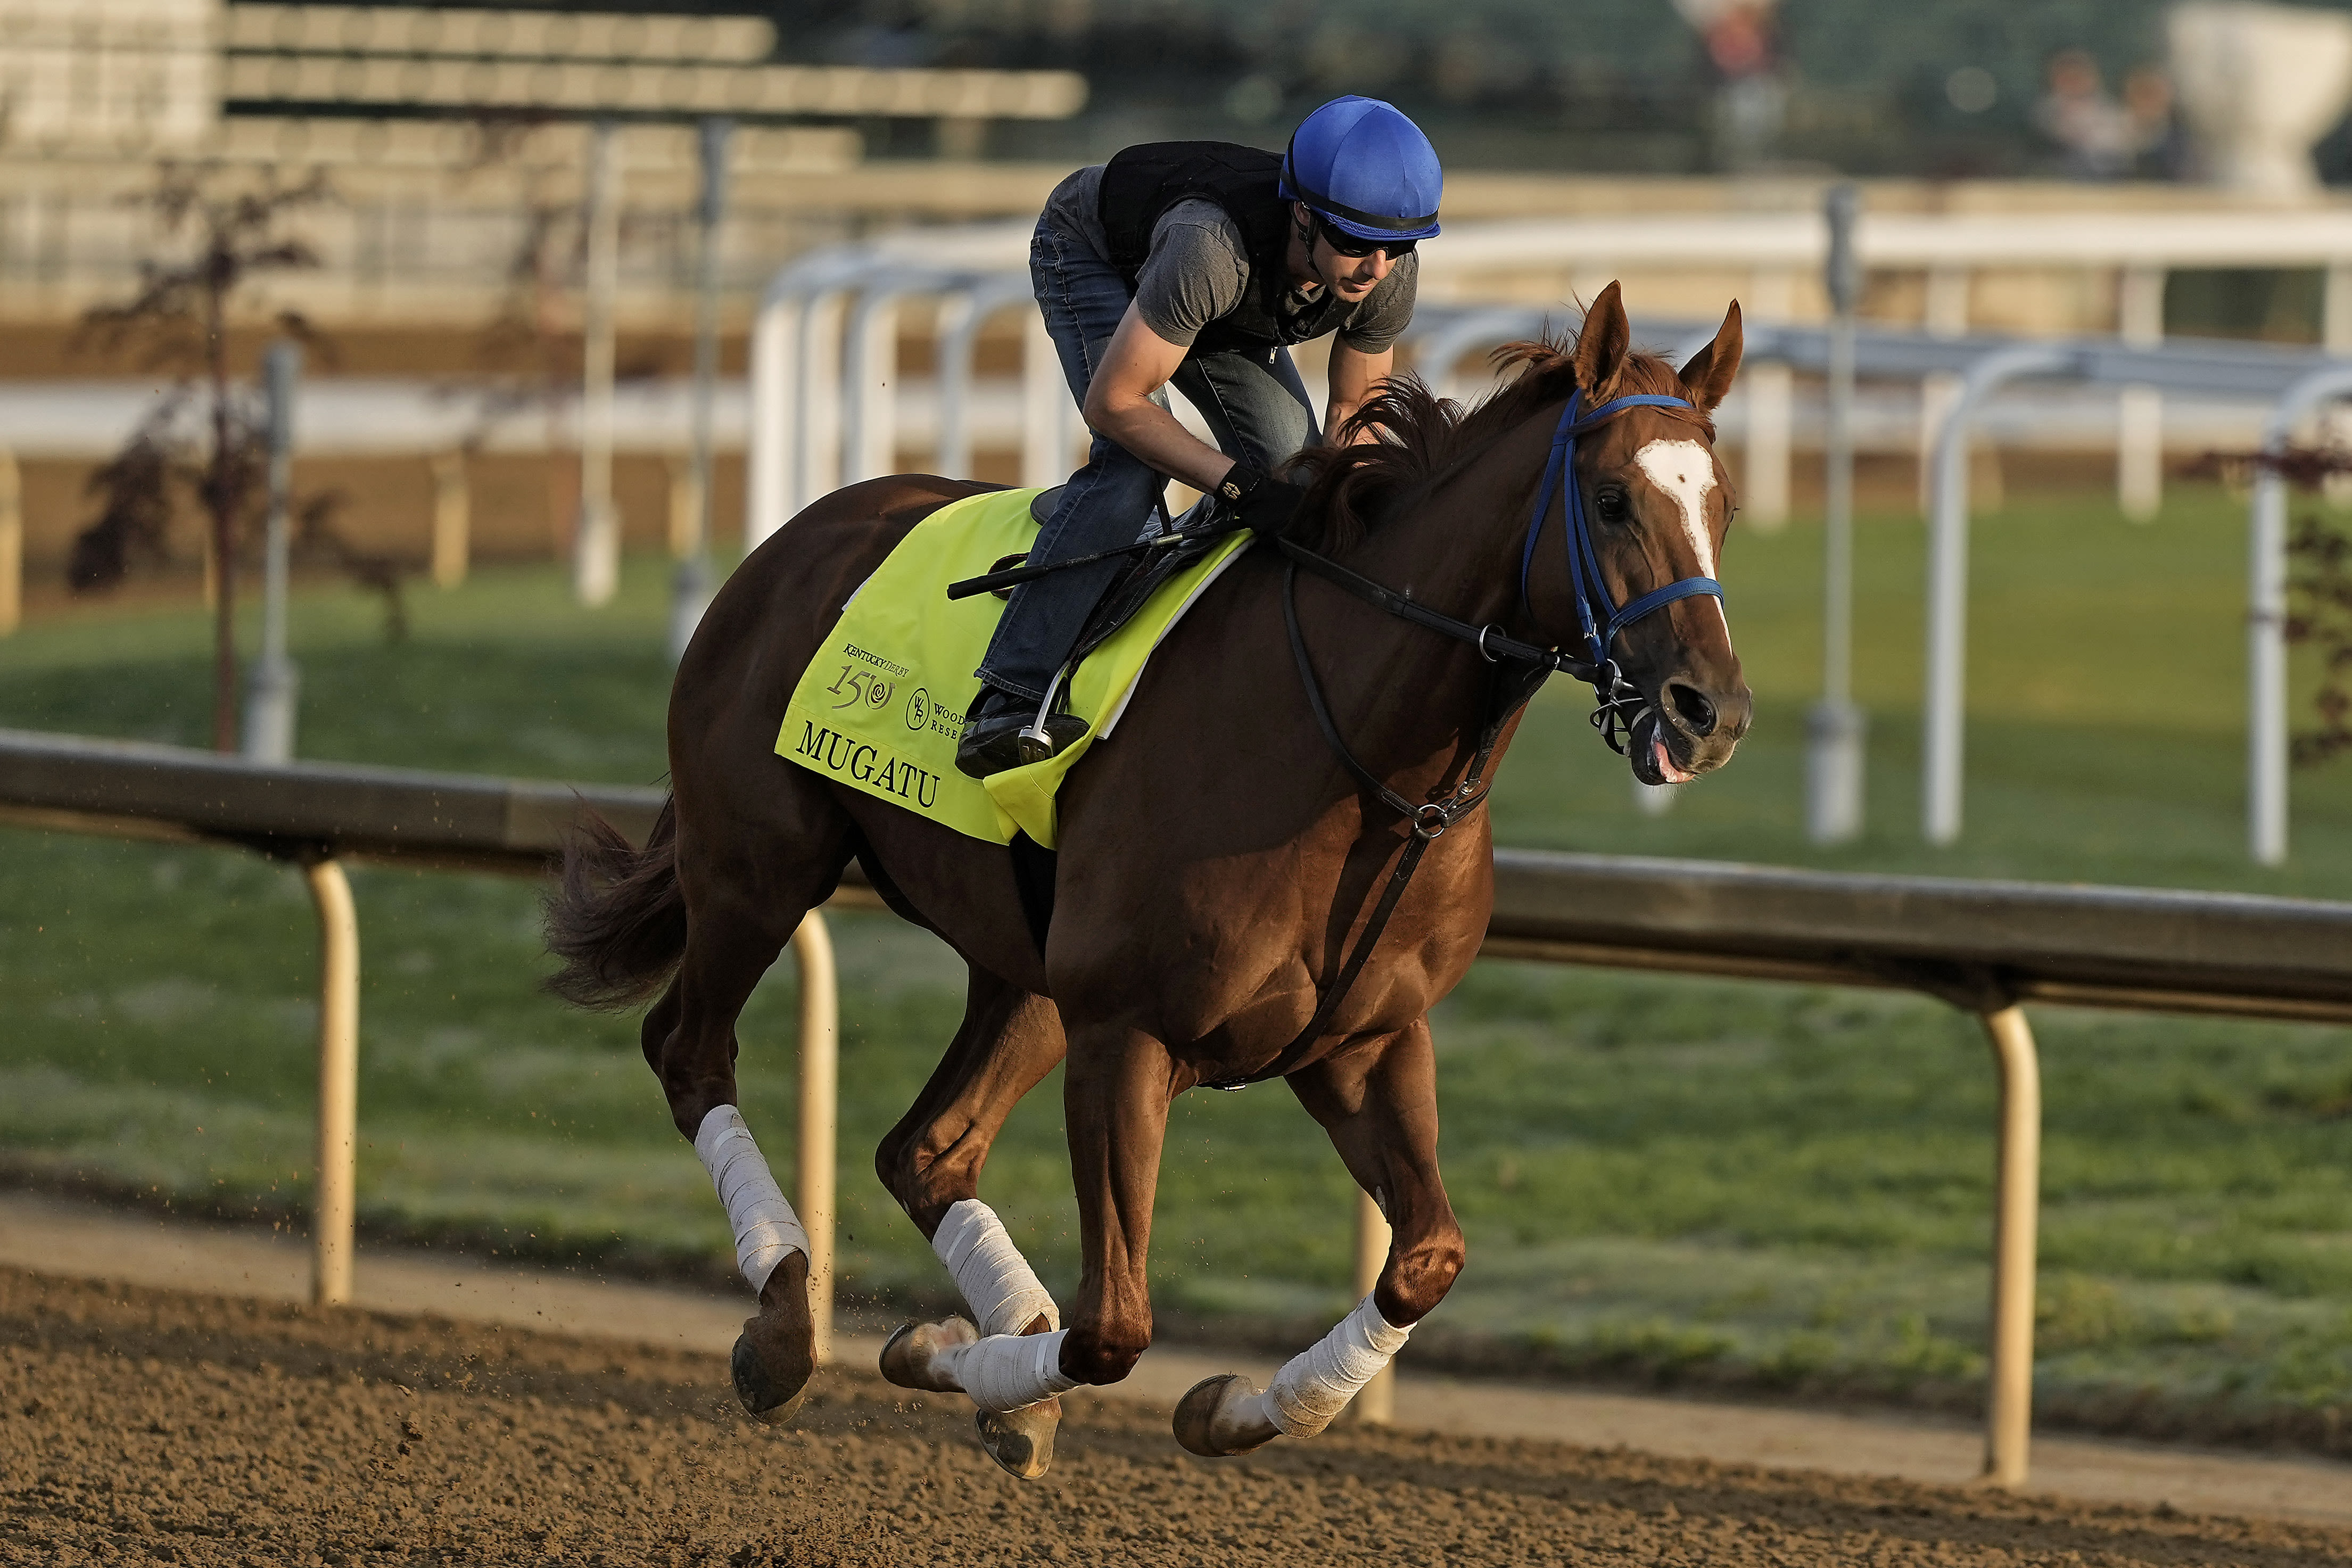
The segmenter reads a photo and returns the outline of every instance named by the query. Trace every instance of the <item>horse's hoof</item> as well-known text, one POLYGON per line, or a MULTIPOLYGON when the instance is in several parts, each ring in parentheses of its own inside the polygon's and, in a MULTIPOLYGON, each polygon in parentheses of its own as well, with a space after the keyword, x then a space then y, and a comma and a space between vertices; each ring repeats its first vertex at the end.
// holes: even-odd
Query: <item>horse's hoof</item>
POLYGON ((960 1317, 952 1316, 938 1323, 903 1324, 890 1335, 880 1353, 878 1369, 887 1381, 898 1386, 929 1392, 961 1392, 959 1386, 935 1367, 935 1357, 946 1349, 976 1342, 980 1336, 972 1324, 960 1317))
POLYGON ((745 1321, 730 1358, 731 1381, 739 1404, 749 1416, 767 1424, 784 1423, 801 1406, 815 1369, 813 1327, 808 1306, 806 1258, 796 1252, 786 1256, 760 1290, 758 1314, 745 1321))
POLYGON ((772 1375, 753 1342, 752 1331, 749 1326, 734 1345, 730 1363, 735 1394, 743 1411, 753 1419, 771 1425, 780 1425, 789 1420, 806 1399, 811 1368, 802 1368, 797 1383, 791 1382, 789 1372, 782 1381, 772 1375))
POLYGON ((1252 1452, 1281 1434, 1263 1412, 1260 1392, 1244 1375, 1223 1374, 1197 1383, 1180 1401, 1173 1418, 1173 1434, 1183 1449, 1204 1458, 1230 1457, 1252 1452))
POLYGON ((1052 1463, 1055 1439, 1062 1412, 1058 1396, 1013 1412, 1002 1413, 981 1410, 976 1413, 976 1426, 982 1447, 1002 1468, 1017 1479, 1032 1481, 1045 1475, 1052 1463))

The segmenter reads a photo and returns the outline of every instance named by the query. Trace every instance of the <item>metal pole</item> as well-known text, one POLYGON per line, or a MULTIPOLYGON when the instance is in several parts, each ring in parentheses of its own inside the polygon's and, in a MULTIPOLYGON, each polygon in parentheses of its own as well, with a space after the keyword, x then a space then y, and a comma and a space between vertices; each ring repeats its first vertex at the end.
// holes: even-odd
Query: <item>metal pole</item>
POLYGON ((980 322, 979 285, 968 284, 943 296, 938 307, 934 326, 936 410, 934 459, 936 471, 950 478, 964 477, 971 468, 972 449, 971 412, 974 344, 980 322))
POLYGON ((1023 360, 1023 437, 1021 481, 1024 486, 1048 487, 1062 483, 1071 472, 1063 443, 1062 407, 1072 401, 1055 346, 1041 316, 1032 316, 1025 323, 1023 360))
POLYGON ((615 328, 619 228, 615 129, 611 121, 599 121, 591 131, 583 218, 586 242, 585 294, 583 329, 583 383, 582 409, 580 509, 574 543, 573 584, 576 599, 584 605, 602 606, 617 593, 621 540, 613 498, 613 462, 614 426, 615 328))
POLYGON ((2328 263, 2324 273, 2322 316, 2322 345, 2327 353, 2339 357, 2352 355, 2352 259, 2339 258, 2328 263))
MULTIPOLYGON (((1743 524, 1764 532, 1775 532, 1786 524, 1790 509, 1793 404, 1793 374, 1787 363, 1760 361, 1746 367, 1743 382, 1747 416, 1740 488, 1743 524)), ((1749 278, 1748 295, 1741 302, 1744 323, 1785 322, 1790 314, 1795 278, 1789 269, 1776 267, 1757 268, 1749 278)))
POLYGON ((268 483, 262 648, 249 674, 244 716, 243 755, 255 762, 283 763, 293 756, 299 673, 287 656, 291 447, 293 443, 293 411, 302 353, 299 342, 281 339, 269 344, 263 358, 268 406, 268 483))
MULTIPOLYGON (((1551 324, 1547 312, 1522 307, 1495 307, 1470 310, 1413 342, 1413 369, 1439 395, 1462 400, 1475 395, 1477 389, 1475 378, 1456 374, 1457 362, 1471 350, 1542 332, 1551 324)), ((1606 277, 1593 283, 1591 293, 1606 287, 1606 277)))
POLYGON ((312 1221, 314 1253, 312 1302, 323 1306, 347 1303, 352 1299, 355 1195, 359 941, 355 908, 347 878, 337 860, 320 858, 305 865, 305 875, 319 917, 321 946, 316 1171, 312 1221))
POLYGON ((872 278, 849 318, 845 338, 847 353, 841 400, 846 416, 842 438, 842 477, 845 484, 881 477, 893 471, 897 441, 895 384, 899 298, 910 285, 905 278, 884 275, 872 278))
MULTIPOLYGON (((2284 479, 2266 468, 2257 471, 2252 495, 2248 603, 2248 810, 2250 850, 2254 860, 2263 865, 2283 865, 2287 855, 2290 749, 2285 636, 2287 496, 2284 479)), ((2264 424, 2261 449, 2265 455, 2284 450, 2303 420, 2329 400, 2352 395, 2352 366, 2335 365, 2305 374, 2280 397, 2264 424)))
POLYGON ((1864 717, 1852 701, 1853 526, 1855 336, 1861 271, 1854 237, 1860 194, 1848 183, 1832 188, 1825 205, 1829 237, 1826 283, 1832 310, 1828 337, 1828 426, 1825 450, 1823 694, 1809 717, 1807 829, 1812 842, 1828 846, 1858 838, 1864 826, 1864 717))
POLYGON ((1994 1485, 2015 1489, 2027 1479, 2032 1416, 2041 1093, 2036 1044, 2021 1007, 2012 1005, 1980 1016, 1995 1054, 2000 1074, 2000 1110, 1990 1331, 1990 1381, 1983 1477, 1994 1485))
POLYGON ((1930 844, 1948 845, 1957 840, 1961 826, 1962 766, 1968 548, 1968 505, 1967 395, 1957 400, 1937 444, 1935 461, 1935 504, 1931 514, 1928 555, 1927 686, 1923 721, 1924 833, 1930 844))
POLYGON ((2064 345, 2028 343, 1995 351, 1972 364, 1943 423, 1936 447, 1927 569, 1927 667, 1922 721, 1923 834, 1930 843, 1946 846, 1957 840, 1961 826, 1969 510, 1969 423, 1977 405, 2001 384, 2022 376, 2062 373, 2078 364, 2076 354, 2064 345))
POLYGON ((790 513, 793 407, 793 375, 799 303, 796 297, 778 298, 779 290, 772 283, 755 315, 751 338, 748 373, 750 402, 746 453, 746 515, 744 549, 747 554, 782 528, 790 513))
POLYGON ((793 471, 795 511, 814 502, 840 485, 841 387, 845 289, 834 284, 811 294, 801 310, 797 349, 793 471))
POLYGON ((1033 284, 1024 273, 990 277, 965 284, 944 299, 937 328, 936 373, 939 404, 936 462, 939 473, 954 478, 970 477, 973 448, 974 360, 977 339, 987 320, 1002 307, 1032 299, 1033 284))
POLYGON ((753 316, 750 350, 750 426, 747 433, 745 550, 755 549, 820 493, 811 469, 819 438, 812 428, 818 415, 831 407, 832 391, 816 376, 820 367, 811 347, 811 333, 829 327, 818 320, 815 307, 844 279, 863 276, 877 264, 870 247, 853 245, 830 247, 803 257, 771 277, 753 316))
POLYGON ((430 460, 435 494, 430 572, 436 587, 450 589, 462 585, 468 573, 470 555, 470 503, 467 455, 462 449, 436 454, 430 460))
MULTIPOLYGON (((1354 1297, 1359 1301, 1372 1292, 1385 1266, 1391 1245, 1391 1226, 1371 1195, 1358 1187, 1356 1196, 1354 1235, 1354 1297)), ((1395 1371, 1391 1362, 1359 1392, 1349 1407, 1357 1421, 1384 1426, 1394 1420, 1395 1371)))
POLYGON ((2252 858, 2266 867, 2284 864, 2288 847, 2290 740, 2287 716, 2286 580, 2287 489, 2283 477, 2266 467, 2257 474, 2252 499, 2247 627, 2249 670, 2249 836, 2252 858))
POLYGON ((699 142, 702 178, 692 418, 694 462, 698 492, 693 552, 678 564, 669 632, 669 652, 673 664, 680 661, 713 593, 709 521, 712 468, 712 409, 718 364, 717 295, 719 230, 724 213, 728 150, 733 121, 720 116, 701 121, 699 142))
MULTIPOLYGON (((2119 509, 2132 521, 2151 521, 2161 508, 2163 476, 2162 396, 2158 388, 2128 384, 2119 391, 2117 407, 2117 497, 2119 509)), ((2125 267, 2118 277, 2118 335, 2126 347, 2155 348, 2162 342, 2166 272, 2161 267, 2142 266, 2125 267)))
MULTIPOLYGON (((1927 272, 1921 331, 1928 338, 1950 340, 1964 336, 1968 330, 1972 279, 1968 269, 1952 267, 1932 267, 1927 272)), ((1923 514, 1931 506, 1933 498, 1933 458, 1937 435, 1959 392, 1962 378, 1948 374, 1933 374, 1923 377, 1919 386, 1921 418, 1919 429, 1918 500, 1923 514)))
POLYGON ((13 634, 21 625, 23 537, 20 470, 13 450, 0 446, 0 637, 13 634))
POLYGON ((838 1005, 836 967, 828 929, 821 911, 808 912, 792 940, 800 986, 799 1087, 796 1192, 799 1218, 811 1241, 810 1297, 814 1359, 819 1365, 831 1362, 835 1287, 838 1005))

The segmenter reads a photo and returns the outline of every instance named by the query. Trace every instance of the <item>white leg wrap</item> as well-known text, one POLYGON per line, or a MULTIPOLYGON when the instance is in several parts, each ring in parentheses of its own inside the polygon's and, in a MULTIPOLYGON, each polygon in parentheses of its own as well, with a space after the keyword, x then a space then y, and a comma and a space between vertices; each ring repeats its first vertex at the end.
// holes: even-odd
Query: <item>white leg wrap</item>
POLYGON ((1266 1415, 1280 1431, 1290 1436, 1310 1436, 1322 1432, 1370 1380, 1384 1369, 1408 1339, 1411 1329, 1390 1326, 1369 1296, 1320 1342, 1286 1364, 1262 1396, 1266 1415))
POLYGON ((1017 1335, 1042 1314, 1051 1330, 1061 1327, 1057 1307, 1013 1242, 993 1209, 976 1200, 962 1200, 951 1206, 934 1236, 932 1246, 954 1279, 982 1335, 1017 1335))
POLYGON ((932 1364, 947 1373, 981 1409, 1003 1413, 1025 1408, 1076 1386, 1076 1380, 1062 1373, 1058 1358, 1067 1331, 1028 1336, 999 1334, 943 1351, 932 1364))
POLYGON ((694 1145, 710 1176, 734 1231, 740 1268, 756 1294, 790 1251, 810 1256, 810 1239, 772 1176, 737 1107, 720 1104, 707 1114, 697 1133, 694 1145))

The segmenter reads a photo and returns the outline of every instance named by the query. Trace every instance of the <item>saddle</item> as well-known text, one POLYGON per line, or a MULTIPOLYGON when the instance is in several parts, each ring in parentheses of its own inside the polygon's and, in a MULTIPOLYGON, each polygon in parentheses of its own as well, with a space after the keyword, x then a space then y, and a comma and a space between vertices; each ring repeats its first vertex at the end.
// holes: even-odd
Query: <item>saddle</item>
POLYGON ((1164 637, 1219 574, 1252 542, 1246 531, 1194 536, 1139 552, 1086 622, 1064 689, 1069 710, 1087 721, 1089 731, 1053 757, 975 780, 955 769, 954 752, 979 682, 976 673, 1003 605, 983 581, 1025 553, 1035 537, 1034 489, 987 491, 948 504, 919 522, 856 590, 797 681, 780 729, 775 751, 788 762, 984 841, 1010 845, 1020 836, 1046 849, 1056 843, 1055 795, 1061 781, 1087 751, 1113 731, 1146 664, 1164 637))

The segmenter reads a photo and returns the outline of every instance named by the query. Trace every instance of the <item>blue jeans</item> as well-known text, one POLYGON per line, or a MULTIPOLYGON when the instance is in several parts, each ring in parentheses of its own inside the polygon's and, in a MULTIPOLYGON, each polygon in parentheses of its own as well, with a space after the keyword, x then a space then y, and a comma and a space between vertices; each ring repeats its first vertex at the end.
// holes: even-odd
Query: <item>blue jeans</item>
MULTIPOLYGON (((1308 395, 1286 349, 1271 347, 1187 354, 1171 383, 1203 416, 1221 451, 1269 470, 1322 437, 1308 395)), ((1133 297, 1126 278, 1083 243, 1041 220, 1033 240, 1030 268, 1037 300, 1072 392, 1080 405, 1133 297)), ((1128 562, 1123 558, 1049 574, 1015 587, 977 674, 989 684, 1040 702, 1058 668, 1067 661, 1090 611, 1128 562)), ((1032 548, 1028 563, 1043 564, 1128 543, 1158 531, 1155 505, 1166 480, 1113 440, 1097 434, 1087 463, 1070 479, 1032 548)), ((1152 401, 1167 407, 1164 389, 1152 401)))

